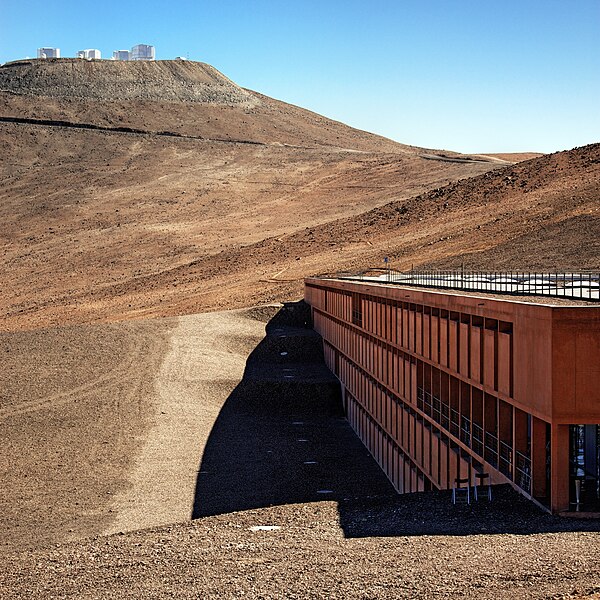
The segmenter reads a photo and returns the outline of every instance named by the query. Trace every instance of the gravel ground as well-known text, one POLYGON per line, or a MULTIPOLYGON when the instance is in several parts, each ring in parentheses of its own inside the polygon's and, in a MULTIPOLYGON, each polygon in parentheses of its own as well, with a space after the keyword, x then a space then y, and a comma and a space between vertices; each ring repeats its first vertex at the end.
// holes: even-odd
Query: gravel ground
MULTIPOLYGON (((273 507, 204 518, 188 524, 92 539, 75 544, 60 545, 44 552, 29 552, 7 557, 0 579, 0 590, 5 598, 39 597, 44 598, 137 598, 141 597, 224 598, 387 598, 554 598, 587 597, 600 592, 600 576, 597 559, 600 540, 598 532, 569 531, 573 524, 564 521, 558 532, 476 534, 471 531, 485 523, 499 527, 499 518, 510 528, 510 512, 487 507, 478 512, 462 507, 454 511, 446 494, 430 493, 394 500, 361 501, 361 508, 350 517, 359 528, 361 520, 381 525, 380 517, 393 518, 393 529, 385 536, 347 537, 341 525, 340 504, 331 501, 273 507), (451 512, 456 529, 452 534, 419 533, 425 523, 434 522, 451 512), (260 526, 275 526, 281 529, 252 531, 260 526)), ((542 527, 545 520, 556 525, 551 517, 539 517, 535 522, 542 527)))
POLYGON ((222 406, 243 375, 247 357, 264 336, 265 322, 278 308, 267 307, 260 310, 248 310, 102 325, 52 328, 28 332, 0 334, 0 352, 4 362, 0 374, 0 481, 0 561, 3 553, 24 549, 40 549, 57 542, 80 539, 90 535, 148 527, 190 519, 193 512, 197 474, 205 443, 222 406))
POLYGON ((173 318, 115 325, 66 327, 29 332, 0 334, 0 351, 3 363, 0 372, 0 437, 2 444, 0 460, 0 561, 3 552, 21 548, 41 548, 54 542, 77 539, 103 531, 114 518, 113 499, 119 491, 129 486, 128 475, 134 460, 155 418, 152 408, 156 402, 154 380, 168 348, 169 333, 175 324, 173 318))
MULTIPOLYGON (((600 523, 595 520, 577 520, 547 516, 507 487, 495 488, 493 502, 452 506, 448 491, 398 496, 338 412, 336 396, 327 390, 329 378, 324 373, 320 391, 314 377, 302 381, 303 365, 312 371, 320 355, 313 335, 277 318, 267 329, 268 335, 256 345, 256 332, 273 313, 273 307, 259 310, 170 320, 157 339, 169 332, 170 342, 161 348, 160 382, 170 388, 172 399, 209 390, 210 364, 240 373, 239 357, 249 355, 243 379, 228 393, 216 385, 213 406, 200 399, 198 423, 210 423, 208 412, 215 413, 211 431, 184 427, 182 438, 189 440, 186 447, 169 443, 182 414, 193 415, 193 404, 179 401, 163 416, 172 423, 168 428, 158 421, 142 431, 145 444, 135 450, 137 459, 126 473, 130 488, 122 487, 112 505, 118 520, 91 535, 82 527, 76 540, 64 542, 39 536, 48 523, 29 519, 29 534, 38 533, 38 546, 5 545, 0 553, 0 597, 5 598, 390 598, 557 598, 600 596, 600 523), (182 505, 189 512, 193 493, 195 520, 132 531, 128 529, 181 518, 182 505), (202 348, 238 353, 233 363, 203 354, 202 348), (198 350, 192 363, 183 360, 190 351, 189 340, 210 331, 211 339, 192 344, 198 350), (168 495, 160 473, 173 462, 177 467, 168 472, 168 495), (184 469, 186 451, 192 457, 184 469), (199 452, 201 464, 192 469, 199 452), (127 498, 140 506, 133 510, 127 498), (112 527, 115 534, 101 535, 112 527), (191 472, 197 476, 195 491, 191 472)), ((169 395, 161 397, 157 394, 145 409, 160 416, 169 395)), ((40 515, 43 502, 56 509, 56 500, 48 494, 38 497, 40 515)), ((28 505, 14 495, 8 499, 23 511, 28 505)))

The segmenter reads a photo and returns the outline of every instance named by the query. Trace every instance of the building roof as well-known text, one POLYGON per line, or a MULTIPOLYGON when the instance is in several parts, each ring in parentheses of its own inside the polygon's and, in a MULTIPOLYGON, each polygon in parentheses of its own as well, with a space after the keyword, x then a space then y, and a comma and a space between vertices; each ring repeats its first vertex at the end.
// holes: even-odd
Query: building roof
POLYGON ((322 278, 329 280, 335 280, 362 285, 373 285, 386 287, 457 296, 463 296, 520 303, 544 305, 548 306, 589 307, 600 307, 600 301, 576 297, 562 297, 541 294, 521 293, 517 290, 509 293, 504 292, 493 292, 482 290, 466 290, 424 285, 411 285, 406 283, 382 281, 382 280, 340 276, 335 276, 322 278))

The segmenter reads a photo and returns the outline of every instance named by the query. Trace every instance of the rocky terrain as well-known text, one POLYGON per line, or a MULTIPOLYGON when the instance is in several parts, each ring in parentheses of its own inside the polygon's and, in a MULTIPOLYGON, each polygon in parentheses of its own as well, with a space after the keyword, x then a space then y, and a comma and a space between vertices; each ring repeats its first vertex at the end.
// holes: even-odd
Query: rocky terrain
POLYGON ((258 99, 232 82, 211 66, 203 63, 192 63, 185 61, 128 62, 114 61, 103 61, 99 69, 96 64, 80 59, 48 59, 44 61, 36 60, 17 61, 4 65, 0 72, 0 90, 18 95, 106 101, 133 100, 148 100, 172 102, 197 102, 250 108, 258 103, 258 99))
POLYGON ((496 533, 497 522, 510 522, 514 517, 514 497, 500 508, 451 509, 449 498, 429 493, 391 500, 375 500, 355 506, 350 514, 331 501, 279 506, 199 519, 195 522, 87 540, 8 557, 0 574, 0 590, 5 598, 37 597, 42 598, 241 598, 406 598, 533 599, 561 600, 600 597, 600 575, 597 564, 599 534, 580 522, 577 526, 562 524, 562 531, 537 530, 527 534, 510 530, 496 533), (346 536, 339 524, 341 511, 352 522, 378 521, 381 531, 367 536, 346 536), (422 525, 443 518, 454 524, 452 531, 440 535, 429 531, 422 525), (392 535, 386 534, 386 523, 392 523, 392 535))
MULTIPOLYGON (((6 273, 0 299, 0 311, 5 329, 30 328, 65 323, 177 314, 215 308, 226 299, 238 301, 238 307, 278 298, 282 291, 263 281, 260 294, 253 285, 301 265, 302 275, 331 269, 335 240, 321 239, 309 249, 315 258, 324 251, 330 256, 318 262, 298 262, 285 242, 269 260, 252 259, 253 250, 244 248, 267 239, 274 240, 397 201, 506 164, 499 159, 465 156, 404 146, 249 91, 255 106, 205 102, 132 100, 96 100, 92 98, 135 80, 141 67, 128 63, 59 60, 7 64, 0 69, 0 147, 6 159, 0 167, 0 213, 6 225, 0 233, 1 263, 6 273), (237 281, 245 290, 242 297, 213 278, 234 273, 237 281), (180 278, 196 277, 195 263, 213 265, 191 287, 180 278), (88 98, 62 97, 60 90, 90 89, 88 98), (240 277, 236 254, 252 261, 251 271, 240 277), (210 292, 213 282, 225 293, 220 301, 210 292), (125 70, 116 78, 115 69, 125 70)), ((175 85, 182 89, 213 77, 222 85, 236 86, 205 65, 192 63, 155 63, 142 67, 154 73, 151 81, 166 79, 167 98, 175 85)), ((132 89, 142 89, 141 79, 132 89)))
POLYGON ((281 307, 263 305, 301 297, 305 275, 380 266, 384 255, 399 269, 421 266, 560 269, 598 268, 600 221, 600 144, 549 155, 469 155, 402 145, 242 88, 206 64, 181 62, 127 63, 62 60, 12 62, 0 67, 0 356, 0 436, 4 446, 0 458, 0 596, 5 597, 398 597, 549 598, 596 597, 600 592, 598 523, 552 518, 499 488, 493 503, 453 508, 446 493, 396 496, 335 409, 324 415, 315 410, 316 393, 301 362, 320 358, 310 334, 278 317, 281 307), (292 386, 282 374, 299 377, 292 386))

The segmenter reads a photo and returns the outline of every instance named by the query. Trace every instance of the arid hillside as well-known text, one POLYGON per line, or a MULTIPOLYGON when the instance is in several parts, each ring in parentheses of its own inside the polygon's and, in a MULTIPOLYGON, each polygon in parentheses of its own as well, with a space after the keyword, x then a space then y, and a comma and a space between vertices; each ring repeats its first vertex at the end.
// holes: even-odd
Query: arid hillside
MULTIPOLYGON (((238 87, 207 64, 170 61, 143 64, 62 60, 14 62, 0 67, 0 150, 5 158, 0 167, 0 202, 3 285, 0 308, 4 330, 27 329, 57 324, 196 312, 231 303, 241 306, 249 300, 274 299, 289 292, 260 281, 274 277, 298 257, 284 242, 265 264, 244 247, 290 235, 398 201, 405 201, 427 191, 507 165, 499 158, 466 156, 405 146, 238 87), (196 280, 198 261, 209 269, 196 280), (238 269, 249 261, 250 270, 240 277, 238 269), (235 274, 233 280, 223 288, 223 278, 235 274), (221 298, 213 296, 215 276, 221 298)), ((330 269, 331 259, 301 265, 301 275, 330 269)), ((306 248, 322 255, 335 247, 335 238, 306 248)))
POLYGON ((316 378, 321 345, 303 317, 296 323, 276 301, 300 298, 305 275, 380 266, 387 255, 395 268, 424 265, 555 269, 598 268, 600 252, 600 144, 551 155, 467 155, 402 145, 239 87, 209 65, 184 62, 124 63, 62 59, 0 65, 0 405, 0 594, 1 598, 60 597, 282 597, 391 597, 543 598, 594 597, 599 592, 597 558, 600 539, 597 522, 555 518, 501 489, 491 505, 452 506, 447 492, 397 495, 338 412, 324 417, 314 410, 326 385, 316 378))
MULTIPOLYGON (((347 217, 279 237, 272 237, 242 248, 223 249, 216 257, 200 258, 185 266, 162 274, 148 282, 161 290, 176 282, 178 288, 197 291, 179 297, 177 310, 192 313, 206 306, 224 308, 281 298, 292 298, 302 295, 303 278, 308 273, 329 273, 359 270, 383 265, 382 257, 389 257, 392 267, 403 270, 413 267, 459 268, 462 264, 473 269, 571 270, 599 269, 600 262, 600 143, 531 160, 439 188, 407 200, 393 201, 359 215, 347 217), (218 269, 215 265, 227 265, 227 270, 218 269), (224 295, 225 288, 233 293, 224 295)), ((140 293, 146 282, 140 281, 140 293)))
POLYGON ((0 67, 0 148, 5 158, 0 167, 0 202, 3 286, 0 296, 0 313, 4 330, 32 329, 51 325, 186 314, 299 297, 305 275, 382 265, 382 256, 390 256, 393 267, 466 265, 477 268, 572 269, 598 268, 600 162, 598 145, 523 160, 510 164, 508 155, 466 155, 404 146, 239 87, 207 64, 170 61, 143 64, 63 59, 11 63, 0 67))
MULTIPOLYGON (((381 265, 381 256, 388 256, 395 267, 458 268, 462 265, 474 269, 571 270, 600 268, 600 143, 529 160, 472 178, 456 182, 404 201, 394 201, 359 215, 328 223, 284 240, 291 252, 309 257, 314 253, 301 250, 325 239, 335 240, 338 258, 331 260, 332 270, 351 270, 381 265)), ((277 245, 272 241, 257 245, 266 252, 277 245)))
MULTIPOLYGON (((179 61, 136 62, 98 61, 89 62, 73 59, 53 59, 44 61, 34 60, 8 63, 0 67, 0 116, 53 120, 77 124, 90 124, 111 129, 127 127, 151 133, 162 132, 205 139, 279 145, 322 146, 368 151, 419 154, 423 149, 406 146, 372 134, 354 129, 331 119, 242 88, 231 81, 212 66, 202 63, 179 61)), ((492 157, 476 157, 486 162, 498 160, 492 157)))

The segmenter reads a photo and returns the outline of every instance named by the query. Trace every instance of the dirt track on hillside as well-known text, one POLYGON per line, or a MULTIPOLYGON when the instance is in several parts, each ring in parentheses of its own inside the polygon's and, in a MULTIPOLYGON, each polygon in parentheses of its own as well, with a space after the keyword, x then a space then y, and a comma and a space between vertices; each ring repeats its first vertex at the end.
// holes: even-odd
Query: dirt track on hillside
POLYGON ((169 348, 156 375, 153 411, 156 416, 152 428, 148 431, 128 478, 130 486, 115 497, 112 508, 116 517, 104 533, 126 531, 190 520, 193 512, 196 483, 205 446, 216 419, 225 401, 242 378, 247 356, 263 337, 265 322, 249 317, 248 311, 226 313, 216 313, 177 318, 169 338, 169 348))
POLYGON ((191 519, 195 482, 205 442, 223 402, 241 378, 247 355, 264 334, 264 322, 236 312, 101 326, 79 326, 0 335, 3 368, 0 377, 0 437, 3 441, 0 469, 3 484, 0 490, 1 551, 33 547, 46 547, 56 542, 109 531, 120 531, 191 519))

